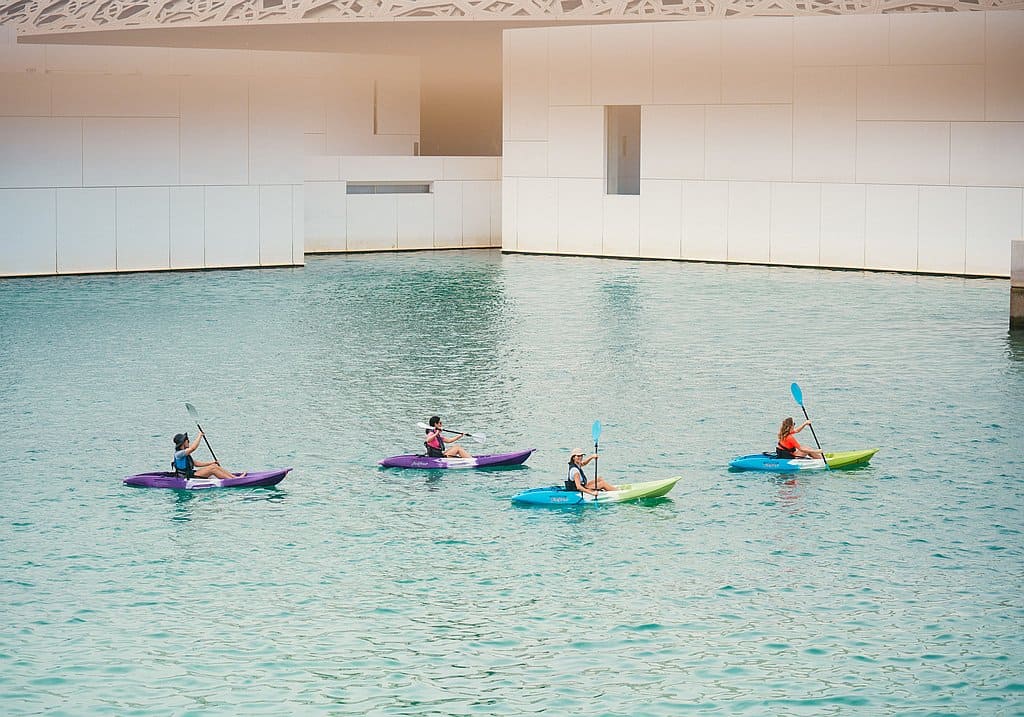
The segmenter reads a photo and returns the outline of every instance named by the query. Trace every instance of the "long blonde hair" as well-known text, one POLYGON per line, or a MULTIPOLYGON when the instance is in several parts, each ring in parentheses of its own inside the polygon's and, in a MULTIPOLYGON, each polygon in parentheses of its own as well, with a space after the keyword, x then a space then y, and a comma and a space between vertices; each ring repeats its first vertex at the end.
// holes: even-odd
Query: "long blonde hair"
POLYGON ((794 425, 794 421, 792 417, 786 417, 783 421, 780 427, 778 435, 778 440, 781 441, 792 432, 794 425))

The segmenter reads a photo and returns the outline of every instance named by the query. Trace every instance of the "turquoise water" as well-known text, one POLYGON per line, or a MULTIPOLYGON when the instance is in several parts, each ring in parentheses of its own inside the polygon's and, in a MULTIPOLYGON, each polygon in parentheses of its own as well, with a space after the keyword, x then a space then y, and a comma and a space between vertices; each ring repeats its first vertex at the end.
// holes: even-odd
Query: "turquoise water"
POLYGON ((0 714, 188 714, 1007 714, 1024 714, 1024 539, 1024 341, 1007 334, 1008 282, 773 268, 516 256, 471 252, 316 258, 304 268, 0 281, 0 389, 4 481, 0 518, 0 714), (234 470, 290 465, 296 470, 276 489, 179 492, 122 487, 122 476, 166 466, 174 433, 191 428, 183 402, 196 404, 221 463, 234 470), (588 445, 592 420, 602 420, 600 472, 612 482, 683 475, 666 501, 564 510, 516 508, 508 499, 524 488, 561 481, 569 448, 588 445), (731 456, 770 449, 781 417, 801 416, 788 391, 798 380, 818 435, 828 450, 882 447, 868 468, 794 478, 726 471, 731 456), (524 469, 488 472, 385 471, 376 460, 420 448, 418 423, 437 411, 450 426, 489 434, 472 452, 539 448, 524 469))

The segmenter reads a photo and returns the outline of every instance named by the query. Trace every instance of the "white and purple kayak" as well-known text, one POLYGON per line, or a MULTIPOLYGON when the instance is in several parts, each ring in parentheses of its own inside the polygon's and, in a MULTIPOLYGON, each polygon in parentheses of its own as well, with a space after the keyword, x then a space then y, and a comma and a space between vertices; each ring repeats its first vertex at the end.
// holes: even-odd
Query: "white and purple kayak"
POLYGON ((402 455, 389 457, 379 461, 379 466, 393 468, 434 469, 466 469, 514 466, 523 464, 536 449, 533 448, 509 453, 485 455, 468 458, 436 458, 423 455, 402 455))
POLYGON ((130 486, 184 490, 194 490, 212 488, 251 487, 263 487, 274 486, 281 482, 293 468, 274 469, 274 470, 248 473, 243 477, 236 476, 232 478, 221 479, 213 478, 195 478, 186 480, 170 472, 158 472, 139 474, 124 478, 123 483, 130 486))

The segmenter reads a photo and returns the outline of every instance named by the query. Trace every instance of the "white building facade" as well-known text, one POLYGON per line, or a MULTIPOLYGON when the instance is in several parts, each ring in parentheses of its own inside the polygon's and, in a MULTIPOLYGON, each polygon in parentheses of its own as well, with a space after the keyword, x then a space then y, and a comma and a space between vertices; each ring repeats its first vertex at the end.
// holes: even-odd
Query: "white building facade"
POLYGON ((894 0, 801 4, 588 0, 425 3, 411 0, 322 3, 305 0, 192 3, 0 1, 0 276, 302 265, 305 253, 501 247, 504 251, 795 265, 1007 277, 1010 242, 1024 231, 1024 0, 936 0, 911 6, 894 0))
POLYGON ((1005 11, 753 19, 509 30, 504 37, 503 247, 506 251, 870 269, 962 275, 1008 276, 1011 241, 1024 233, 1024 12, 1005 11))

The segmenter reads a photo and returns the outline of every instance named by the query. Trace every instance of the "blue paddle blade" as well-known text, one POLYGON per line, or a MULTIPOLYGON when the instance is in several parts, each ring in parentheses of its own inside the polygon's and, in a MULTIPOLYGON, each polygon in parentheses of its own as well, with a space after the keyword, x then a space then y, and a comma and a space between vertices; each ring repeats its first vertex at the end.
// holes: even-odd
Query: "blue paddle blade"
POLYGON ((592 427, 592 437, 595 443, 597 443, 599 439, 601 432, 601 423, 599 420, 595 420, 592 427))
POLYGON ((193 419, 198 420, 198 413, 194 406, 190 403, 186 402, 185 405, 188 413, 193 419))
POLYGON ((798 405, 803 406, 802 392, 798 384, 794 382, 791 385, 791 391, 794 398, 798 405))

